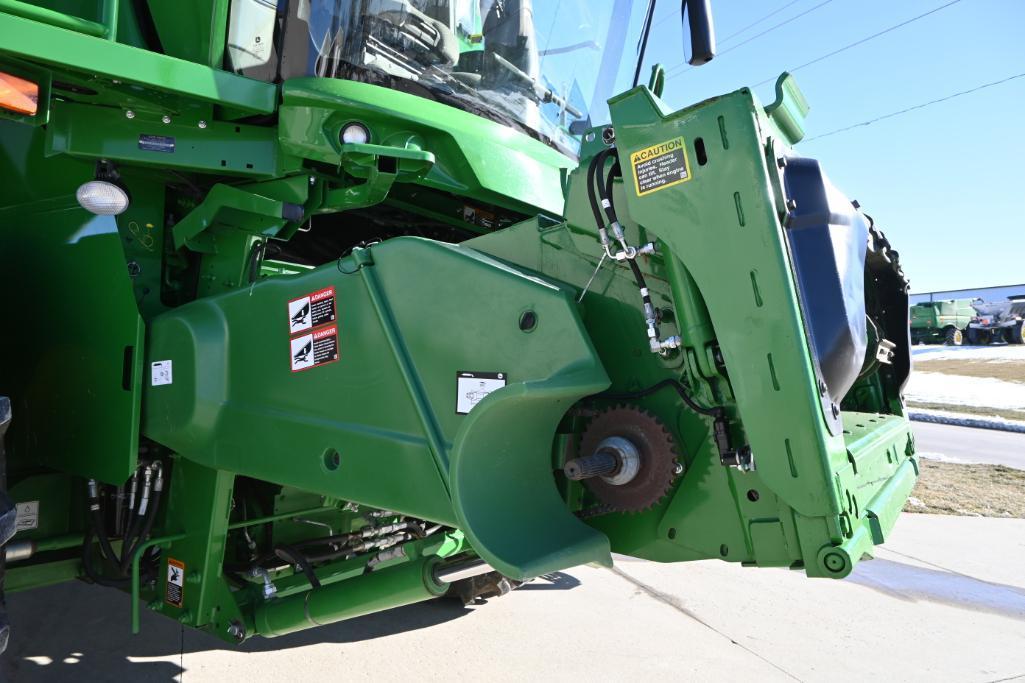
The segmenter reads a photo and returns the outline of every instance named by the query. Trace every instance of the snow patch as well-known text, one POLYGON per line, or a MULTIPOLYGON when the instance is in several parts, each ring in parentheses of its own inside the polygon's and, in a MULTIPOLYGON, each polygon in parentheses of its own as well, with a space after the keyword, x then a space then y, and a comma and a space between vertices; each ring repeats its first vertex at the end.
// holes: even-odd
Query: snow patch
POLYGON ((908 409, 907 414, 909 418, 914 421, 949 425, 981 429, 987 429, 1019 433, 1025 433, 1025 422, 1008 420, 998 416, 976 416, 948 411, 920 409, 908 409))
POLYGON ((905 396, 908 400, 926 403, 936 403, 1021 411, 1025 420, 1025 384, 1004 381, 999 379, 962 376, 931 372, 915 371, 911 376, 905 391, 905 396))
POLYGON ((1025 345, 969 346, 919 345, 912 347, 912 355, 915 360, 921 361, 944 360, 972 360, 1005 362, 1010 361, 1025 361, 1025 345))

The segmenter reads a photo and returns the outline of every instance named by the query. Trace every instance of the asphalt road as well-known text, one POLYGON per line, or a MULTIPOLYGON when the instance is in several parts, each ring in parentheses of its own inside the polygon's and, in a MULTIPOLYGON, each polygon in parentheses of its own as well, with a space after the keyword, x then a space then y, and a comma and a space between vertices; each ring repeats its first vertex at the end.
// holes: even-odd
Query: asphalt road
POLYGON ((1025 679, 1025 520, 904 514, 875 560, 862 562, 847 580, 807 579, 801 572, 782 569, 755 569, 714 561, 665 565, 619 557, 613 570, 580 566, 534 582, 506 596, 469 609, 452 602, 432 601, 274 639, 254 638, 236 649, 144 609, 141 635, 131 636, 128 627, 128 598, 123 593, 75 582, 10 596, 8 602, 13 629, 9 650, 0 661, 0 681, 188 681, 282 682, 301 680, 386 681, 467 679, 535 682, 583 680, 800 681, 872 680, 991 683, 1025 679))
POLYGON ((941 455, 943 460, 951 462, 999 464, 1018 469, 1025 470, 1025 434, 921 422, 912 422, 916 443, 916 449, 920 453, 941 455))

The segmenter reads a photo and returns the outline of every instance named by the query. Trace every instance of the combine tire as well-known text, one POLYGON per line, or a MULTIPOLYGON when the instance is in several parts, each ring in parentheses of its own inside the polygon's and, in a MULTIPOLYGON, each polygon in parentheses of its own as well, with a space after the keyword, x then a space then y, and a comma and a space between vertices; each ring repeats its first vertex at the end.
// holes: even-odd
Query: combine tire
POLYGON ((1025 328, 1023 328, 1023 322, 1018 322, 1015 326, 1008 329, 1007 334, 1008 342, 1012 344, 1021 344, 1025 343, 1025 328))
POLYGON ((961 346, 963 342, 963 335, 962 331, 954 327, 949 327, 945 329, 944 340, 945 345, 961 346))

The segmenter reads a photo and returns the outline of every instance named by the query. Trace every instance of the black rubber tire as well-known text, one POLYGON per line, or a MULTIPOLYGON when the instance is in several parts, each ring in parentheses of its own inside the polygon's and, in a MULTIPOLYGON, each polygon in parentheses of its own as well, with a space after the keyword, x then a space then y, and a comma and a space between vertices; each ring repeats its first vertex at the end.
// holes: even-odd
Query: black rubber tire
POLYGON ((973 346, 978 344, 978 337, 977 333, 975 329, 969 327, 966 331, 966 338, 968 345, 973 346))
POLYGON ((1021 344, 1025 343, 1025 328, 1023 328, 1023 322, 1018 322, 1015 326, 1008 329, 1007 332, 1007 339, 1010 344, 1021 344))
POLYGON ((944 330, 944 345, 961 346, 963 343, 963 332, 955 327, 949 327, 944 330))
POLYGON ((992 341, 992 333, 988 330, 979 330, 976 335, 977 344, 982 345, 989 345, 992 341))

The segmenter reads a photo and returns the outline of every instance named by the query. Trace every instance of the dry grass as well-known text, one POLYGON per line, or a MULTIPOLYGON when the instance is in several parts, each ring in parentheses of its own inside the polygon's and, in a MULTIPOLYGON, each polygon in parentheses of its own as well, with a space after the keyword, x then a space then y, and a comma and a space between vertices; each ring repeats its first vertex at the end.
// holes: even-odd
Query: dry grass
POLYGON ((1006 360, 994 361, 966 359, 917 360, 914 364, 915 369, 925 372, 933 372, 956 375, 997 379, 1010 382, 1025 383, 1025 363, 1020 361, 1006 360))
POLYGON ((920 478, 904 508, 905 512, 994 517, 1025 518, 1025 471, 1009 468, 1001 465, 944 463, 920 458, 920 478))

